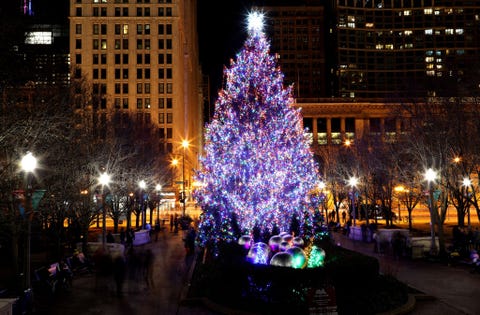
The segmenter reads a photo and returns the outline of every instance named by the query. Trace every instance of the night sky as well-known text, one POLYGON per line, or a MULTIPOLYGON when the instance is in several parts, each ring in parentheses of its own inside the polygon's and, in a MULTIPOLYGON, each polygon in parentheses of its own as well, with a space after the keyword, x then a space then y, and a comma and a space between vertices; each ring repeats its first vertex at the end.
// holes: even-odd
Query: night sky
POLYGON ((199 0, 198 5, 198 30, 199 38, 200 60, 204 74, 209 75, 212 94, 212 98, 216 100, 216 93, 221 86, 222 82, 223 66, 230 66, 230 61, 240 50, 246 38, 245 18, 247 14, 250 10, 252 1, 230 0, 199 0))

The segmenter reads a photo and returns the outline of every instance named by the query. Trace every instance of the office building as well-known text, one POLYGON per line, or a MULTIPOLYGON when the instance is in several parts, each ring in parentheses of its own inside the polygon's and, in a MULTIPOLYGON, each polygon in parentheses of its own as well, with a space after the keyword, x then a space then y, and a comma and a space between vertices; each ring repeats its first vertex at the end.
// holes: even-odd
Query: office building
POLYGON ((330 96, 331 91, 328 59, 330 55, 325 46, 329 23, 325 19, 324 5, 319 1, 267 1, 266 5, 260 8, 265 12, 267 25, 266 30, 271 42, 271 51, 277 56, 279 64, 285 76, 285 84, 289 85, 293 84, 295 97, 302 99, 330 96))
POLYGON ((472 69, 478 68, 480 57, 480 1, 414 0, 338 0, 336 8, 337 19, 338 83, 338 96, 346 98, 378 98, 386 100, 402 97, 447 96, 460 96, 464 94, 478 93, 478 75, 472 73, 472 69))
MULTIPOLYGON (((92 104, 95 128, 103 131, 104 137, 112 131, 107 122, 112 120, 114 114, 133 119, 135 126, 144 126, 158 141, 152 144, 153 154, 169 159, 185 154, 181 144, 184 139, 189 140, 189 147, 186 151, 186 183, 191 182, 192 169, 196 166, 197 155, 201 149, 202 127, 202 105, 201 74, 198 59, 198 47, 196 29, 196 0, 70 0, 70 49, 73 78, 78 79, 82 78, 91 83, 93 95, 92 104)), ((126 119, 120 119, 115 126, 119 131, 126 119)), ((180 179, 182 172, 176 172, 175 183, 180 179)))

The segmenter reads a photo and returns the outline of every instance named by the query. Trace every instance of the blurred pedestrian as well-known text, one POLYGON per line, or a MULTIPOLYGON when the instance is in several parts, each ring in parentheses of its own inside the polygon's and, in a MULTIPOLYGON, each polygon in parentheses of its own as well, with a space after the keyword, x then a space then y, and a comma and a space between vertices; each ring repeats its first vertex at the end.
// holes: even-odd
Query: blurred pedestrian
POLYGON ((117 297, 122 295, 124 280, 125 282, 126 268, 126 264, 125 259, 121 256, 119 255, 114 258, 113 265, 113 274, 116 287, 116 293, 117 297))
POLYGON ((155 257, 151 249, 147 249, 145 252, 144 263, 144 273, 145 281, 147 288, 154 288, 154 278, 153 280, 154 265, 155 257))
POLYGON ((158 236, 160 232, 160 221, 157 217, 155 224, 154 230, 155 236, 155 242, 159 241, 158 240, 158 236))

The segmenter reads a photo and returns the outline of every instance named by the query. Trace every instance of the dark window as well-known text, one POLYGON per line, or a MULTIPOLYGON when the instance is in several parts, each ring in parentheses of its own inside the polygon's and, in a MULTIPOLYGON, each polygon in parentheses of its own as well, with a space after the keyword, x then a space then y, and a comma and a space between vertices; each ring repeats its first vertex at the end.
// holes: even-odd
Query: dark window
POLYGON ((308 129, 309 130, 307 131, 311 133, 313 129, 313 119, 311 118, 303 118, 303 121, 304 129, 308 129))
POLYGON ((345 121, 345 131, 348 132, 355 132, 355 119, 353 118, 346 118, 345 121))

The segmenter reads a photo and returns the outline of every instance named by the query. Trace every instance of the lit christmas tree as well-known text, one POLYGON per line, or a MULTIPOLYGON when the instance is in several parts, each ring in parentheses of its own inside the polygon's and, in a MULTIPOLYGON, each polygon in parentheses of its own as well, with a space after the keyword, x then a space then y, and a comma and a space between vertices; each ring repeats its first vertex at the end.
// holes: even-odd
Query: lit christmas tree
POLYGON ((229 68, 225 70, 226 86, 219 94, 215 107, 214 118, 206 127, 204 155, 201 159, 201 166, 195 179, 204 185, 195 191, 195 196, 203 211, 199 229, 199 240, 202 246, 210 242, 229 241, 236 241, 239 233, 253 236, 254 228, 264 233, 271 233, 275 230, 308 234, 311 219, 309 194, 319 181, 316 164, 310 149, 310 143, 304 131, 300 111, 292 106, 294 102, 290 88, 283 88, 283 75, 277 65, 275 57, 269 53, 270 45, 262 29, 263 15, 259 13, 253 13, 249 16, 248 37, 243 48, 229 68))

